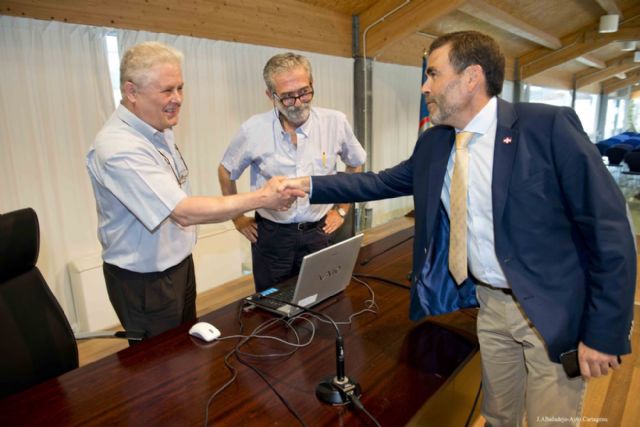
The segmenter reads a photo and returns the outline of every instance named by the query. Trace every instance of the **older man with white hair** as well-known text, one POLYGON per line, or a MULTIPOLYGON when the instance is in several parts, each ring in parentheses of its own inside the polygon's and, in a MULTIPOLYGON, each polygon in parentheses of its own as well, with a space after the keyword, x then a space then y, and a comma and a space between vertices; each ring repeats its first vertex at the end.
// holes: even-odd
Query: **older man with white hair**
POLYGON ((146 336, 152 336, 195 318, 196 281, 191 253, 196 242, 196 224, 224 221, 261 206, 276 210, 289 208, 292 201, 289 194, 279 194, 276 190, 277 178, 267 181, 262 189, 249 193, 225 197, 191 197, 188 179, 189 170, 174 140, 173 126, 177 125, 183 100, 182 53, 161 43, 149 42, 134 46, 125 53, 121 62, 121 103, 98 134, 87 156, 87 165, 96 199, 98 215, 98 236, 103 248, 103 269, 110 300, 125 329, 144 332, 146 336))

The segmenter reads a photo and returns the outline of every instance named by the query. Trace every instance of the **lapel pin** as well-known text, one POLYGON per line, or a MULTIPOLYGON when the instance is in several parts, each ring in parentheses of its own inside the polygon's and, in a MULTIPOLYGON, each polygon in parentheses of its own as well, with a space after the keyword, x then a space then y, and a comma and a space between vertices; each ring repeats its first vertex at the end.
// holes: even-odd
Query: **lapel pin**
POLYGON ((512 140, 512 138, 510 137, 505 137, 502 142, 505 144, 511 144, 512 140))

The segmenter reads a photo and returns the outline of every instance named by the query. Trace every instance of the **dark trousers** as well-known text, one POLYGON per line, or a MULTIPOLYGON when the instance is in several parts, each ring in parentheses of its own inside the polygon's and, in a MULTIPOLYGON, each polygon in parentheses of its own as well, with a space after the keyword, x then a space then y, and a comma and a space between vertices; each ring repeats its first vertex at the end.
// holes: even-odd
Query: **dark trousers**
POLYGON ((304 256, 329 246, 329 240, 330 236, 323 231, 324 219, 314 223, 288 224, 279 224, 263 218, 256 214, 256 221, 258 228, 258 238, 256 243, 252 244, 252 252, 253 272, 256 292, 260 292, 276 285, 286 279, 297 275, 299 271, 304 256))
POLYGON ((103 271, 110 300, 119 319, 125 330, 144 332, 146 337, 154 336, 188 321, 193 321, 196 317, 195 303, 196 297, 196 284, 193 260, 191 255, 177 265, 162 272, 140 273, 130 271, 107 263, 103 263, 103 271))

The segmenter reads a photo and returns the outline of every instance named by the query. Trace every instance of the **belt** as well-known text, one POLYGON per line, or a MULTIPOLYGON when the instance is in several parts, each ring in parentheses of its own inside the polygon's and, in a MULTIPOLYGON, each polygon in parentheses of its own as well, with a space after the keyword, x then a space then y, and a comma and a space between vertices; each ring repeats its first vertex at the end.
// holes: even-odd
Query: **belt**
POLYGON ((317 221, 313 222, 288 223, 278 223, 267 219, 261 216, 256 212, 255 217, 257 221, 262 221, 270 223, 277 227, 281 228, 296 229, 300 231, 306 231, 312 229, 318 228, 319 226, 324 224, 326 216, 317 221))
POLYGON ((483 286, 491 289, 492 290, 500 291, 504 294, 509 295, 513 295, 513 292, 511 288, 507 288, 497 287, 491 285, 483 282, 477 281, 477 285, 483 286))

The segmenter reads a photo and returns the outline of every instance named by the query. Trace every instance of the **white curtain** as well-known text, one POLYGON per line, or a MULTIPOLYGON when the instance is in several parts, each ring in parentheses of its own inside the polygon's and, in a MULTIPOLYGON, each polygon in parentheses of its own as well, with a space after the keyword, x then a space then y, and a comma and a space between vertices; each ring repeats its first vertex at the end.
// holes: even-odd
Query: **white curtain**
MULTIPOLYGON (((39 266, 73 325, 76 316, 67 270, 68 263, 84 256, 98 254, 100 247, 96 235, 97 220, 94 198, 85 166, 85 155, 97 132, 114 109, 107 59, 105 36, 110 29, 0 16, 0 71, 3 75, 0 94, 0 213, 30 206, 37 211, 40 218, 42 239, 39 266)), ((262 70, 268 58, 284 49, 134 31, 117 31, 121 55, 127 47, 144 40, 158 40, 174 46, 184 53, 185 100, 180 123, 176 128, 177 141, 189 166, 194 194, 220 195, 216 171, 223 152, 241 123, 253 115, 273 108, 264 93, 262 70)), ((395 164, 409 155, 415 142, 417 129, 420 76, 420 69, 376 63, 374 69, 373 133, 374 137, 374 169, 378 170, 395 164)), ((301 52, 309 58, 313 66, 315 94, 314 105, 341 110, 353 121, 353 59, 301 52)), ((406 199, 375 203, 375 224, 397 213, 402 214, 410 209, 411 200, 406 199)), ((248 173, 239 183, 240 191, 248 191, 248 173)), ((232 227, 227 223, 219 226, 226 230, 232 227)))
POLYGON ((0 73, 2 80, 0 89, 0 213, 27 207, 34 207, 39 217, 41 232, 39 267, 72 322, 75 317, 66 266, 68 261, 85 253, 100 250, 96 235, 96 222, 95 203, 85 167, 85 155, 95 135, 114 108, 106 59, 104 39, 106 29, 46 21, 0 16, 0 73))
MULTIPOLYGON (((179 124, 175 128, 176 140, 190 169, 190 179, 194 195, 221 195, 217 175, 217 168, 225 150, 241 124, 251 116, 272 109, 273 105, 265 93, 266 88, 262 75, 263 66, 271 56, 287 51, 283 49, 140 31, 120 30, 118 36, 120 55, 133 45, 145 41, 159 41, 174 47, 184 53, 183 78, 185 83, 184 98, 179 124)), ((312 64, 315 94, 313 105, 339 110, 346 114, 351 123, 353 115, 353 60, 306 52, 296 52, 306 56, 312 64)), ((250 243, 236 232, 233 223, 229 221, 221 224, 211 224, 199 227, 199 237, 216 235, 228 242, 226 250, 230 253, 239 253, 237 263, 245 271, 250 262, 250 243)), ((249 191, 249 174, 247 170, 237 182, 239 192, 249 191)), ((196 274, 200 275, 200 266, 196 262, 196 274)))
MULTIPOLYGON (((159 41, 175 47, 184 53, 183 76, 185 83, 185 96, 179 124, 175 127, 176 140, 190 168, 190 179, 194 194, 220 194, 217 176, 217 167, 227 146, 240 125, 251 116, 274 108, 265 94, 265 86, 262 76, 263 67, 270 57, 287 49, 282 49, 181 36, 138 31, 120 30, 118 34, 120 56, 130 47, 144 41, 159 41)), ((352 123, 353 97, 353 60, 306 52, 297 52, 306 56, 312 64, 316 95, 313 101, 314 105, 339 110, 345 113, 352 123)), ((248 174, 246 172, 238 183, 239 191, 249 191, 248 174)))
MULTIPOLYGON (((421 77, 421 68, 374 62, 372 72, 372 170, 376 172, 395 165, 408 158, 411 154, 417 140, 419 120, 421 77)), ((405 214, 413 208, 413 202, 411 196, 368 203, 368 207, 373 208, 373 226, 378 225, 405 214)))

